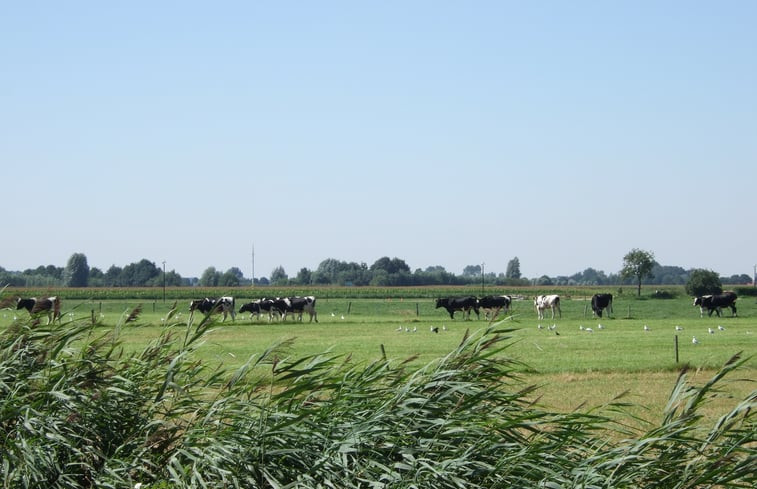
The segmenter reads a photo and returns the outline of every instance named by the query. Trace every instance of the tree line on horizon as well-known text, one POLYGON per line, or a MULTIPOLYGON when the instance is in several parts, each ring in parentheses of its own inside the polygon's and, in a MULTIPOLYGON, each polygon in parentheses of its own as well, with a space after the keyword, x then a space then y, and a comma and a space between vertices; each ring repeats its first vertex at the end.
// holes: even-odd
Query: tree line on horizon
MULTIPOLYGON (((634 250, 624 258, 640 259, 644 273, 626 267, 618 273, 607 274, 603 271, 589 268, 569 276, 546 276, 527 278, 522 276, 518 256, 508 261, 505 273, 485 272, 480 264, 465 266, 461 275, 449 272, 442 266, 430 266, 424 269, 411 269, 403 259, 382 257, 369 266, 365 263, 347 262, 331 258, 323 260, 314 271, 304 267, 293 276, 289 276, 282 265, 275 267, 268 276, 254 278, 254 286, 268 286, 335 285, 342 286, 418 286, 482 284, 500 286, 574 286, 631 285, 642 282, 648 285, 685 285, 697 269, 686 269, 676 266, 664 266, 655 261, 652 253, 634 250)), ((223 272, 212 266, 206 268, 200 277, 183 277, 173 270, 167 271, 146 258, 122 267, 113 265, 105 271, 88 265, 86 256, 82 253, 73 253, 64 267, 49 265, 21 271, 9 271, 0 266, 0 286, 33 287, 178 287, 186 286, 223 287, 251 286, 253 281, 245 276, 237 266, 223 272)), ((753 280, 747 273, 728 277, 719 277, 722 284, 749 284, 753 280)))

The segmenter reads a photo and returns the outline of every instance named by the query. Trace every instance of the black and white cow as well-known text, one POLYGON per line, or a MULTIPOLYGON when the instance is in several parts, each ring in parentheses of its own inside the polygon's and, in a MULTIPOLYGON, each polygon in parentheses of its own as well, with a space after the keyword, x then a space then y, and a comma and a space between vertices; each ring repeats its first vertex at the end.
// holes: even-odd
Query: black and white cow
POLYGON ((612 302, 613 298, 612 294, 608 293, 604 293, 600 294, 594 294, 591 299, 591 305, 593 314, 601 318, 603 313, 603 309, 607 309, 608 318, 613 311, 612 308, 612 302))
POLYGON ((717 316, 721 316, 721 308, 728 307, 732 310, 732 316, 736 316, 737 312, 735 304, 738 295, 731 291, 727 291, 720 294, 699 296, 695 297, 693 305, 700 307, 700 317, 702 317, 706 311, 710 317, 715 310, 717 316))
POLYGON ((49 324, 57 319, 60 323, 61 316, 60 307, 61 302, 59 298, 55 296, 51 297, 39 299, 35 298, 18 298, 16 310, 26 309, 32 317, 37 317, 46 314, 48 318, 47 324, 49 324))
POLYGON ((436 299, 436 308, 444 307, 448 312, 451 318, 454 319, 454 312, 462 310, 464 319, 470 319, 470 311, 473 310, 479 318, 479 310, 477 297, 471 296, 468 297, 460 297, 440 298, 436 299))
POLYGON ((258 299, 242 305, 237 313, 242 314, 245 312, 250 312, 250 317, 255 316, 258 320, 262 310, 261 305, 262 299, 258 299))
POLYGON ((301 323, 303 312, 308 313, 310 318, 310 322, 314 321, 318 323, 317 314, 315 309, 316 299, 314 296, 308 296, 304 297, 289 297, 291 312, 298 315, 298 319, 301 323))
POLYGON ((553 293, 553 295, 540 295, 534 298, 534 305, 537 311, 538 319, 544 319, 544 311, 549 308, 552 313, 552 320, 555 316, 555 311, 557 311, 561 319, 560 296, 553 293))
POLYGON ((479 308, 483 309, 485 313, 485 319, 489 319, 489 314, 492 313, 492 318, 496 317, 498 313, 503 309, 506 314, 509 309, 512 301, 511 297, 507 295, 502 295, 498 296, 486 296, 478 299, 478 304, 479 308))
POLYGON ((189 308, 190 314, 189 321, 191 323, 195 309, 206 315, 217 313, 222 313, 224 322, 229 314, 234 322, 236 314, 235 307, 235 299, 230 296, 225 296, 217 299, 206 298, 197 300, 191 300, 189 308))
POLYGON ((317 314, 315 309, 316 299, 314 296, 307 296, 305 297, 286 297, 273 299, 271 305, 271 311, 272 315, 278 314, 282 320, 286 320, 287 315, 291 315, 298 321, 302 321, 302 317, 303 313, 309 313, 311 323, 314 319, 318 323, 317 314))

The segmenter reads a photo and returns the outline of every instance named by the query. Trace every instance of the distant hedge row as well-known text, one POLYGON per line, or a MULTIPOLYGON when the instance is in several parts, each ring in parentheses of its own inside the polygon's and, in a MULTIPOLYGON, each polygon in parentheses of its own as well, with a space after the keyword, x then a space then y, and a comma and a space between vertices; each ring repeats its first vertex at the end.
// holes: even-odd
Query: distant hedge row
MULTIPOLYGON (((296 287, 257 287, 169 287, 164 290, 160 287, 70 288, 29 288, 7 287, 0 292, 0 297, 33 297, 58 296, 65 299, 86 300, 114 300, 131 299, 147 301, 162 300, 165 296, 166 300, 185 300, 208 297, 232 296, 242 299, 252 299, 266 297, 281 297, 313 295, 317 297, 332 298, 377 299, 395 298, 418 299, 470 295, 476 296, 506 294, 530 297, 541 294, 550 294, 557 293, 566 297, 588 297, 597 292, 609 292, 617 296, 636 297, 633 288, 613 286, 600 287, 596 286, 586 287, 546 286, 509 287, 487 286, 483 289, 479 286, 363 287, 322 286, 296 287)), ((649 297, 670 298, 685 296, 684 286, 642 287, 642 294, 649 297)), ((750 287, 738 287, 734 290, 740 296, 757 296, 757 289, 750 287)))

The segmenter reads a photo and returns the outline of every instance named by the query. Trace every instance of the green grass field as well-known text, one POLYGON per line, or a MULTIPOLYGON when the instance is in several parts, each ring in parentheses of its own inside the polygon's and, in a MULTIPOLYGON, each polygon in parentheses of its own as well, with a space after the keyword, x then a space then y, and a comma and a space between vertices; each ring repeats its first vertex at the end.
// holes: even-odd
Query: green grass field
MULTIPOLYGON (((546 402, 558 409, 571 409, 584 401, 595 406, 628 389, 643 402, 655 405, 665 400, 679 368, 686 364, 696 369, 710 371, 719 367, 738 351, 751 358, 747 377, 757 378, 757 306, 753 298, 739 299, 739 317, 700 317, 698 308, 692 307, 690 298, 660 299, 616 297, 612 318, 593 319, 586 296, 563 299, 562 318, 538 321, 530 297, 515 301, 510 314, 496 319, 499 327, 510 329, 511 344, 506 353, 523 364, 524 380, 544 385, 540 391, 546 402), (678 364, 676 360, 676 334, 678 338, 678 364), (698 337, 699 345, 692 344, 692 336, 698 337), (554 332, 547 328, 556 325, 554 332)), ((444 309, 435 309, 432 299, 318 299, 318 323, 286 321, 255 320, 246 315, 216 323, 200 353, 202 361, 234 369, 278 341, 294 340, 286 353, 294 357, 328 351, 350 357, 353 362, 367 362, 382 356, 382 348, 388 358, 400 362, 412 357, 411 366, 420 367, 444 355, 455 347, 466 333, 475 334, 487 327, 487 320, 450 319, 444 309)), ((87 301, 70 300, 63 303, 64 321, 96 321, 103 334, 113 329, 138 305, 143 309, 137 321, 122 327, 122 341, 126 350, 138 350, 158 336, 173 302, 121 300, 87 301)), ((188 321, 187 301, 180 301, 172 323, 179 332, 188 321)), ((1 329, 27 312, 5 309, 0 312, 1 329)), ((751 386, 744 385, 738 389, 751 390, 751 386)), ((245 301, 238 299, 237 308, 245 301)))

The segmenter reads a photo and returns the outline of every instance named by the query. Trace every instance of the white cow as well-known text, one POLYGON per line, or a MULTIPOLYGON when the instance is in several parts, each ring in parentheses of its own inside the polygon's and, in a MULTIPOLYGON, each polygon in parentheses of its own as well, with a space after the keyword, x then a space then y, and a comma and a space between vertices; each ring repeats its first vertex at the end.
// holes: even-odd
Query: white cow
POLYGON ((534 305, 537 311, 538 319, 544 319, 544 312, 547 308, 551 309, 552 315, 553 320, 555 316, 555 311, 557 311, 561 319, 560 299, 559 295, 554 294, 552 295, 542 295, 535 297, 534 301, 534 305))

